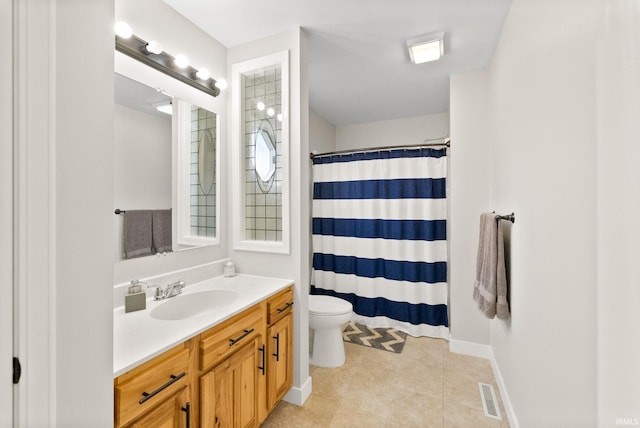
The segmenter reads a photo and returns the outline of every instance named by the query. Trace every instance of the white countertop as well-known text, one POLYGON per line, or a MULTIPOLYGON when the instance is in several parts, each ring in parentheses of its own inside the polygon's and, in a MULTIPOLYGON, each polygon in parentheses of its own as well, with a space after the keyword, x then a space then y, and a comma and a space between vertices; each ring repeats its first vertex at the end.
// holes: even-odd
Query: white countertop
POLYGON ((231 290, 238 294, 238 299, 221 309, 183 320, 158 320, 151 317, 151 310, 163 303, 175 299, 180 299, 181 295, 162 301, 147 300, 146 310, 124 313, 124 306, 114 309, 113 348, 114 378, 126 372, 190 338, 235 315, 264 299, 293 284, 291 280, 240 274, 234 277, 226 278, 221 276, 187 286, 183 291, 183 295, 206 290, 231 290))

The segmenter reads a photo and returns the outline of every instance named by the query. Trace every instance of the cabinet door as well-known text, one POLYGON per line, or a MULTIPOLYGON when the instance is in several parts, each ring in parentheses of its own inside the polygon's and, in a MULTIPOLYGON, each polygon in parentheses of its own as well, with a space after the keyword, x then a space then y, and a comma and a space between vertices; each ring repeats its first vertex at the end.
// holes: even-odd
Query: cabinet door
POLYGON ((157 407, 135 422, 129 427, 134 428, 146 428, 150 427, 159 428, 190 428, 191 414, 189 387, 186 387, 172 397, 168 398, 157 407))
POLYGON ((267 380, 268 388, 267 392, 268 408, 270 412, 277 403, 288 391, 292 387, 293 325, 293 314, 290 313, 268 328, 268 353, 267 380))
POLYGON ((257 406, 258 359, 256 352, 256 347, 255 342, 249 344, 241 351, 237 355, 234 371, 235 392, 234 397, 235 401, 236 427, 241 428, 255 427, 258 425, 257 406))
POLYGON ((247 344, 230 357, 200 377, 200 395, 201 423, 203 427, 225 428, 230 427, 236 428, 257 427, 257 387, 258 361, 255 340, 247 344))

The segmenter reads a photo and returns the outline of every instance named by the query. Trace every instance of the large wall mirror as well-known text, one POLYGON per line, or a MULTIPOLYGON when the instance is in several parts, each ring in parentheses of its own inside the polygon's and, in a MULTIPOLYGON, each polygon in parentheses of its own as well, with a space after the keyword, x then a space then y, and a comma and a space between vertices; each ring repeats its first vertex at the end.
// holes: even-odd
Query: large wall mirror
POLYGON ((166 230, 157 232, 170 242, 170 247, 152 248, 151 254, 145 251, 142 255, 164 254, 187 249, 219 244, 220 205, 219 178, 219 164, 220 116, 215 112, 216 104, 214 98, 116 52, 114 82, 114 133, 115 141, 114 184, 114 207, 122 214, 114 214, 116 223, 114 244, 115 261, 141 257, 132 251, 132 240, 139 238, 131 233, 134 216, 129 216, 125 222, 126 212, 141 212, 144 216, 151 212, 152 232, 155 237, 157 225, 162 225, 166 230), (156 220, 155 214, 164 212, 165 219, 156 220))

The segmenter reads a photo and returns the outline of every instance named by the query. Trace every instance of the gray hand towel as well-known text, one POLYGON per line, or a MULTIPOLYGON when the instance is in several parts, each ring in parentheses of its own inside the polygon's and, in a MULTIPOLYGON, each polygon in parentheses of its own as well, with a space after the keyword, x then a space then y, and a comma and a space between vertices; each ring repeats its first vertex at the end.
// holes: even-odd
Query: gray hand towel
POLYGON ((480 218, 480 228, 476 270, 476 279, 474 285, 473 297, 481 311, 489 318, 494 318, 498 314, 499 319, 509 319, 509 312, 507 300, 507 292, 506 273, 504 257, 504 247, 502 226, 494 213, 483 213, 480 218))
POLYGON ((127 210, 123 215, 123 246, 125 259, 129 259, 144 256, 152 255, 152 211, 148 210, 127 210))
POLYGON ((172 251, 172 214, 171 209, 166 209, 164 210, 157 210, 153 211, 153 246, 156 252, 160 253, 172 251))
POLYGON ((507 298, 507 290, 508 292, 506 273, 506 267, 504 249, 504 234, 503 236, 504 221, 499 221, 497 227, 498 231, 497 242, 497 260, 496 289, 497 293, 496 312, 497 318, 503 320, 508 320, 510 316, 509 306, 507 298))

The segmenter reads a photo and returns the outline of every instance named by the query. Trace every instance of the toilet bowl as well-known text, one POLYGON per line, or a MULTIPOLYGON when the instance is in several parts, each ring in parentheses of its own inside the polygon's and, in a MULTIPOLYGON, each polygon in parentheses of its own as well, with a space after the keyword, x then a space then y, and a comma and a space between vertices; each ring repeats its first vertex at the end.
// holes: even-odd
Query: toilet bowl
POLYGON ((309 325, 313 332, 313 348, 310 358, 310 363, 315 366, 329 368, 339 367, 343 365, 345 361, 345 354, 341 328, 342 325, 350 320, 353 308, 351 303, 337 297, 321 295, 309 295, 309 325))

